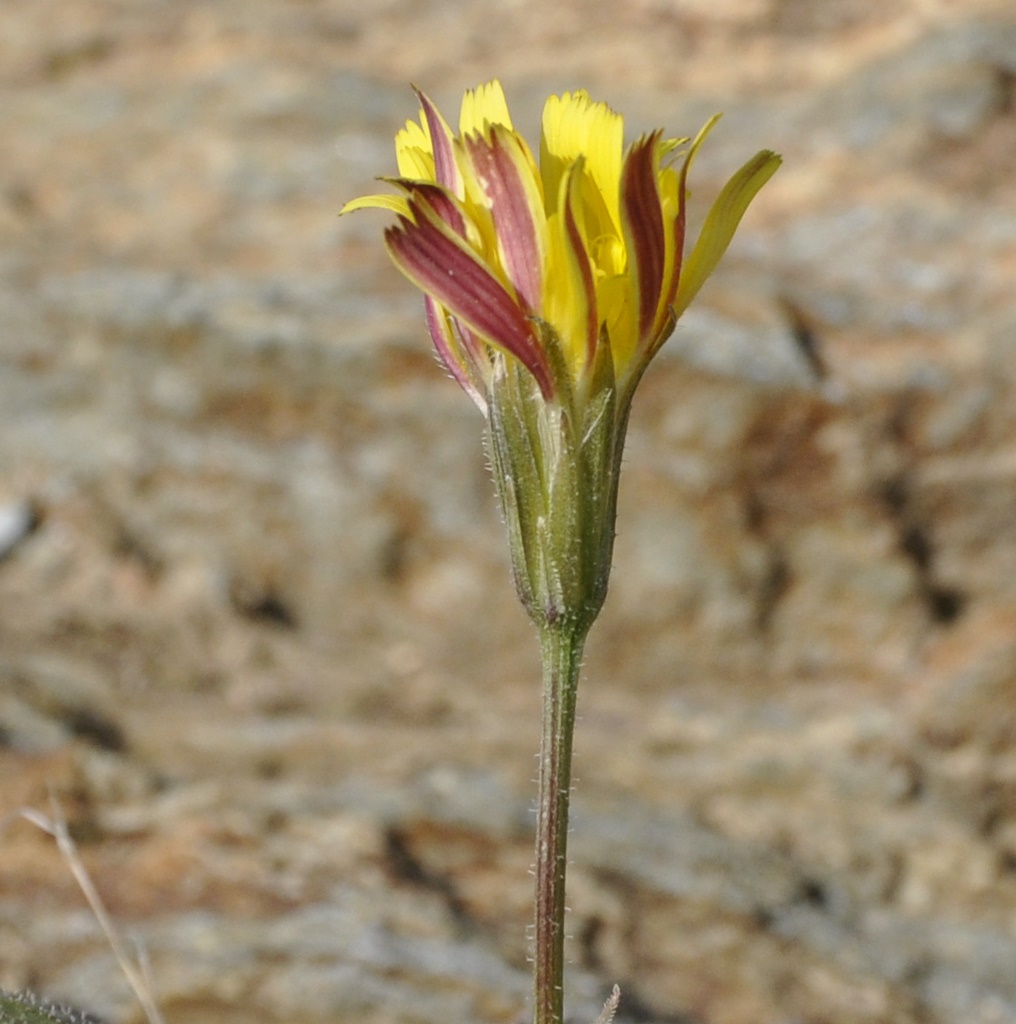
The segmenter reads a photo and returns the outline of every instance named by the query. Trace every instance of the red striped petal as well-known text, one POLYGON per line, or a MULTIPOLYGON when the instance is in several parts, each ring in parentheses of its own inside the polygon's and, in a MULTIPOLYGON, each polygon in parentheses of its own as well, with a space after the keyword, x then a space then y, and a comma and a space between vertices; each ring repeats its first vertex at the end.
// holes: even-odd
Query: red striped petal
POLYGON ((424 113, 431 141, 435 165, 435 177, 438 184, 442 185, 460 199, 464 197, 462 178, 454 155, 453 138, 452 132, 436 107, 424 93, 414 87, 424 113))
POLYGON ((662 305, 664 309, 672 306, 676 295, 683 263, 683 253, 686 230, 686 185, 688 166, 686 161, 681 170, 679 179, 678 196, 678 212, 672 225, 674 253, 670 279, 666 284, 666 293, 662 305))
POLYGON ((465 216, 456 200, 444 187, 424 182, 411 181, 407 179, 395 179, 394 183, 403 189, 420 205, 425 205, 460 237, 465 238, 467 234, 465 216))
POLYGON ((663 215, 657 179, 657 146, 660 133, 655 132, 638 140, 630 149, 623 168, 621 189, 622 215, 625 225, 629 251, 634 256, 635 270, 634 282, 638 297, 638 326, 640 339, 652 332, 660 302, 666 256, 663 215))
POLYGON ((720 116, 715 114, 707 123, 693 142, 685 155, 679 172, 677 193, 678 211, 673 224, 674 262, 663 305, 668 308, 673 306, 679 285, 682 269, 687 226, 687 178, 693 158, 699 146, 720 116))
POLYGON ((545 398, 552 398, 554 390, 546 357, 536 340, 529 321, 514 299, 490 271, 443 222, 428 215, 426 208, 411 197, 410 210, 415 220, 400 216, 398 224, 386 230, 385 239, 390 253, 397 266, 419 287, 485 339, 517 358, 532 373, 545 398))
POLYGON ((445 312, 431 295, 427 294, 425 298, 425 306, 428 329, 439 358, 448 371, 486 416, 487 404, 485 398, 474 382, 474 374, 479 367, 472 367, 474 373, 470 373, 470 368, 467 364, 468 355, 461 350, 445 312))
POLYGON ((594 276, 590 259, 583 236, 575 216, 575 195, 580 179, 581 165, 577 162, 571 168, 565 188, 565 199, 563 209, 565 232, 581 281, 585 299, 586 323, 586 367, 592 367, 599 336, 599 325, 594 276))
POLYGON ((488 139, 476 134, 468 136, 464 140, 475 176, 490 204, 490 209, 505 271, 529 310, 534 313, 540 309, 542 288, 543 258, 537 217, 542 216, 542 200, 518 138, 501 125, 493 125, 488 139))

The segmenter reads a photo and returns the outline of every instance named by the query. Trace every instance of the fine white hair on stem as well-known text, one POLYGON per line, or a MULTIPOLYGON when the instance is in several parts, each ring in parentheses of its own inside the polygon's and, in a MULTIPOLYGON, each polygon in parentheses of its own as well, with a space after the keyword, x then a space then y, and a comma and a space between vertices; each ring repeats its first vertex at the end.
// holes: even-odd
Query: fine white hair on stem
MULTIPOLYGON (((119 967, 140 1005, 148 1024, 166 1024, 155 1000, 148 957, 140 945, 133 959, 125 942, 117 930, 98 892, 81 859, 58 802, 51 796, 51 812, 50 817, 33 808, 23 808, 10 818, 21 817, 52 837, 55 841, 59 852, 81 891, 115 957, 119 967)), ((0 820, 0 829, 10 821, 0 820)))

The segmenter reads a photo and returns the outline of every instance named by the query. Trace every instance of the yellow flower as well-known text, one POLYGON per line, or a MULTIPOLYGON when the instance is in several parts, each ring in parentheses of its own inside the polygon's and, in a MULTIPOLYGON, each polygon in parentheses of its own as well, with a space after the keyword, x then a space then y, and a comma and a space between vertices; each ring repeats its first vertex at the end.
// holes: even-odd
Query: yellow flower
POLYGON ((545 105, 538 161, 512 123, 501 85, 496 80, 464 95, 457 135, 422 92, 419 122, 409 121, 396 137, 399 194, 366 196, 348 203, 342 212, 376 206, 397 214, 384 236, 394 263, 424 292, 428 327, 442 361, 487 417, 487 445, 506 524, 518 594, 541 631, 564 629, 585 633, 603 605, 611 566, 621 457, 633 392, 644 370, 721 257, 749 203, 781 162, 773 152, 760 152, 726 183, 705 219, 698 240, 685 259, 687 176, 691 161, 717 118, 711 119, 693 140, 668 138, 656 130, 624 149, 622 117, 583 91, 550 97, 545 105))
POLYGON ((389 179, 403 194, 366 196, 347 203, 342 212, 378 206, 398 215, 384 236, 393 261, 426 295, 427 325, 445 366, 486 414, 499 353, 515 359, 531 374, 546 401, 589 402, 595 368, 607 348, 622 409, 642 373, 720 259, 751 200, 778 167, 781 158, 766 150, 755 155, 721 190, 689 255, 685 258, 687 174, 694 155, 718 118, 711 119, 693 140, 666 138, 660 130, 643 136, 624 150, 622 116, 581 90, 546 100, 538 163, 523 137, 514 130, 501 84, 496 80, 464 94, 457 136, 431 101, 419 91, 420 120, 408 122, 395 138, 399 176, 389 179))

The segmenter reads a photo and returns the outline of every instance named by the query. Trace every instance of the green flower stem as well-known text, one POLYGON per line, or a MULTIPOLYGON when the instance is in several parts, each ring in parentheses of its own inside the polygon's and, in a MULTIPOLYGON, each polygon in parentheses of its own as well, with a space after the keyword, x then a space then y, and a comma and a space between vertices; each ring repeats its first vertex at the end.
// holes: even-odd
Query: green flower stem
POLYGON ((541 626, 540 634, 544 684, 543 728, 539 772, 538 818, 535 849, 536 869, 534 987, 535 991, 534 1024, 562 1024, 565 922, 565 890, 572 751, 579 669, 588 626, 566 620, 541 626))

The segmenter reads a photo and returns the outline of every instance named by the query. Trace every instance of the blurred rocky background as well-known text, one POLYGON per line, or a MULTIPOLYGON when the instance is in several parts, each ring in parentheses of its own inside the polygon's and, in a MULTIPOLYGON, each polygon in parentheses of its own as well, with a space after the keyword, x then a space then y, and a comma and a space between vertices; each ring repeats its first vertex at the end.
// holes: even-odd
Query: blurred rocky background
MULTIPOLYGON (((539 709, 537 646, 510 588, 504 540, 480 450, 480 415, 433 363, 416 294, 386 262, 380 213, 337 220, 339 206, 394 169, 392 134, 417 108, 408 83, 427 88, 454 120, 461 90, 500 75, 521 126, 534 129, 547 91, 584 86, 628 114, 631 133, 657 125, 690 134, 716 109, 727 113, 694 167, 695 211, 756 148, 781 150, 786 165, 760 196, 721 268, 645 380, 633 415, 612 592, 590 647, 579 728, 571 884, 570 1013, 588 1024, 613 982, 621 984, 623 1024, 1009 1024, 1016 1021, 1016 12, 1009 0, 503 0, 29 0, 0 10, 0 816, 59 799, 89 870, 123 931, 146 948, 157 996, 171 1024, 509 1024, 526 1019, 533 780, 539 709)), ((53 841, 21 820, 0 830, 0 987, 30 987, 119 1024, 142 1018, 53 841)))

